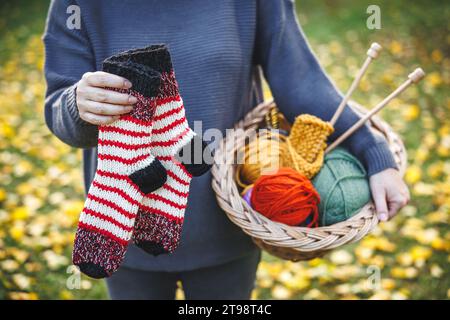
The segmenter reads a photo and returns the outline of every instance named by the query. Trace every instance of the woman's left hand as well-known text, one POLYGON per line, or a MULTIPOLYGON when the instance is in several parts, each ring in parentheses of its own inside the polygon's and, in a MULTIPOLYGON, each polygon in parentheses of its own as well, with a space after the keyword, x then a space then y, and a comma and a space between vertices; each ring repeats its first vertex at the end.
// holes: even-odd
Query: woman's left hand
POLYGON ((410 194, 407 185, 403 180, 398 170, 390 168, 370 176, 370 186, 378 217, 380 221, 386 221, 396 215, 400 209, 404 207, 410 201, 410 194))

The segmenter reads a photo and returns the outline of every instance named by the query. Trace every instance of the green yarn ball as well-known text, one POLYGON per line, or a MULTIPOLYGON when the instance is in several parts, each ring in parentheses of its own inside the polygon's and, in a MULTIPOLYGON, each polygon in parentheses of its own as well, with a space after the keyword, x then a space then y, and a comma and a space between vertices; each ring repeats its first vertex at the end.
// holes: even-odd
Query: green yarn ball
POLYGON ((367 175, 363 165, 353 156, 348 152, 341 148, 337 148, 325 156, 324 163, 319 173, 313 179, 313 184, 320 195, 319 214, 319 224, 322 226, 328 226, 346 220, 359 212, 360 209, 370 201, 371 195, 367 175))

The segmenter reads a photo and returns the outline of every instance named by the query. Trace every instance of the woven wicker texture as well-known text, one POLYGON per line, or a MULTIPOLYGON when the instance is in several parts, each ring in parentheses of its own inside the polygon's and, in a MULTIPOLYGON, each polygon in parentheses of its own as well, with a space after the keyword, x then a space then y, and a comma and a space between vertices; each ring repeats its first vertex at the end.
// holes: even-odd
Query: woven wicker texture
MULTIPOLYGON (((268 101, 257 106, 235 125, 235 130, 227 135, 220 143, 215 153, 215 163, 212 169, 212 187, 215 192, 219 206, 224 210, 230 220, 238 226, 247 234, 252 237, 253 241, 262 249, 277 257, 293 261, 308 260, 322 256, 331 250, 346 244, 358 241, 368 234, 379 222, 372 202, 367 203, 358 213, 346 221, 329 226, 316 228, 294 227, 271 221, 251 208, 242 198, 238 187, 235 181, 236 169, 236 152, 245 145, 245 138, 254 134, 261 122, 265 120, 266 115, 276 104, 272 101, 268 101), (243 129, 246 134, 241 134, 243 129)), ((385 136, 402 175, 405 171, 407 163, 407 155, 403 143, 396 133, 383 121, 379 118, 373 117, 369 124, 371 128, 385 136)), ((367 111, 354 103, 350 103, 353 109, 363 115, 367 111)))

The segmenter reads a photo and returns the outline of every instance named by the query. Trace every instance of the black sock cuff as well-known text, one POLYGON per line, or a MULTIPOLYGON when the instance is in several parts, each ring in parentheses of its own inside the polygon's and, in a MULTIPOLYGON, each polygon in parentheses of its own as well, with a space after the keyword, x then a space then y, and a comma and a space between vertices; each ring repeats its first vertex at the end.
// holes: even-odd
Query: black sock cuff
POLYGON ((161 73, 165 72, 170 73, 173 68, 171 57, 168 47, 164 44, 156 44, 145 47, 132 49, 122 52, 111 57, 114 61, 118 61, 122 62, 127 61, 135 63, 142 64, 155 70, 161 73))
POLYGON ((158 94, 161 81, 161 74, 158 72, 144 65, 129 61, 115 61, 115 57, 113 56, 104 60, 102 67, 103 71, 120 76, 128 80, 133 84, 131 90, 136 91, 146 97, 153 97, 158 94))

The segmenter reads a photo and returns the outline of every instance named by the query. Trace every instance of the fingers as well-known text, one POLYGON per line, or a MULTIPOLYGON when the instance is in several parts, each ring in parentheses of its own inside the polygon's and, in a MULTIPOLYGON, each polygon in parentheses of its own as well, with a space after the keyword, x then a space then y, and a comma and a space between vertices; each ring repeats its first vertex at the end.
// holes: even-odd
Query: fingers
POLYGON ((133 110, 133 105, 137 102, 137 98, 131 95, 106 89, 104 87, 127 89, 131 88, 131 83, 127 80, 119 76, 100 71, 98 72, 91 72, 85 73, 80 81, 78 82, 76 95, 77 99, 77 105, 79 112, 81 118, 86 121, 92 124, 99 125, 109 124, 116 120, 120 115, 128 113, 133 110))
POLYGON ((403 208, 410 201, 410 194, 407 186, 398 171, 394 169, 387 169, 371 176, 370 181, 370 185, 378 216, 381 221, 385 221, 396 215, 402 207, 403 208))
POLYGON ((389 213, 389 217, 391 218, 395 216, 399 211, 401 209, 409 202, 409 191, 408 193, 402 192, 397 191, 394 195, 390 196, 388 194, 389 213))
POLYGON ((137 103, 137 98, 131 95, 101 88, 91 87, 80 87, 79 91, 82 95, 84 99, 93 101, 106 103, 120 105, 128 105, 130 106, 137 103))
POLYGON ((388 205, 389 206, 389 210, 388 215, 389 213, 389 218, 392 218, 404 205, 401 204, 403 203, 396 201, 390 201, 388 205))
POLYGON ((116 75, 100 71, 95 72, 90 72, 83 74, 83 78, 89 86, 100 87, 108 87, 122 89, 128 89, 132 86, 131 82, 126 79, 116 75))
POLYGON ((82 112, 84 113, 80 113, 80 116, 83 120, 92 124, 99 125, 106 125, 111 123, 119 119, 119 116, 102 116, 88 112, 82 112))
POLYGON ((133 110, 133 106, 124 106, 98 102, 94 101, 87 100, 82 103, 82 108, 84 112, 87 112, 99 115, 104 115, 115 116, 124 114, 128 113, 133 110))
POLYGON ((409 189, 406 184, 402 181, 404 186, 404 194, 406 198, 406 201, 408 204, 411 199, 411 197, 409 189))
POLYGON ((372 191, 373 199, 374 200, 377 213, 378 217, 380 221, 386 221, 389 219, 387 202, 386 198, 386 194, 384 189, 375 187, 372 191))

